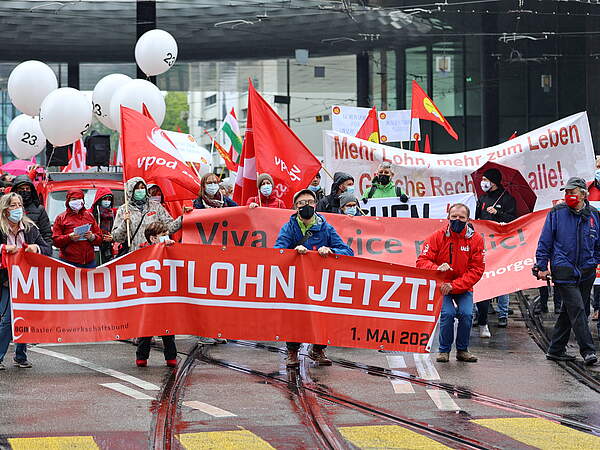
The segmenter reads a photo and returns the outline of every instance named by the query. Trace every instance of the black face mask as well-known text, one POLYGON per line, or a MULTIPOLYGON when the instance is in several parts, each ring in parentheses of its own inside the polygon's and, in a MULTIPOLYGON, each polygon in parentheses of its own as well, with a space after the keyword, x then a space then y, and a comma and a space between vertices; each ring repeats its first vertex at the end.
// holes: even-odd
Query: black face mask
POLYGON ((450 220, 450 230, 456 233, 461 233, 465 227, 467 223, 460 220, 456 219, 454 220, 450 220))
POLYGON ((18 191, 15 193, 17 193, 22 197, 24 205, 27 205, 31 203, 32 201, 32 195, 30 191, 18 191))
POLYGON ((309 205, 305 205, 298 210, 298 211, 301 218, 307 220, 311 219, 314 215, 315 213, 315 209, 313 206, 309 205))
POLYGON ((390 183, 390 176, 388 175, 378 175, 378 180, 379 184, 384 185, 386 185, 390 183))

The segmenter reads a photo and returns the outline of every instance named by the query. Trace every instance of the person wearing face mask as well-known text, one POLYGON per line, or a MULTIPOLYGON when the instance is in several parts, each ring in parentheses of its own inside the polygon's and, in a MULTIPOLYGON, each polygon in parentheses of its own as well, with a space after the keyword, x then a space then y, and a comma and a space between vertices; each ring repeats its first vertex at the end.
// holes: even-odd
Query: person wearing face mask
POLYGON ((259 192, 259 196, 248 198, 246 205, 251 208, 255 208, 259 206, 265 207, 286 209, 283 201, 273 194, 273 188, 274 185, 272 177, 268 174, 264 173, 257 176, 257 185, 259 192))
POLYGON ((42 236, 51 247, 52 243, 52 231, 49 218, 45 209, 41 204, 34 185, 31 180, 27 175, 20 175, 14 178, 11 192, 17 192, 23 199, 24 211, 28 218, 34 222, 40 231, 42 236))
MULTIPOLYGON (((144 179, 140 177, 134 177, 126 182, 125 191, 128 201, 118 208, 113 227, 112 232, 113 239, 117 242, 123 243, 124 245, 128 243, 128 231, 127 222, 129 222, 129 237, 131 244, 129 247, 129 252, 137 250, 146 240, 144 236, 145 228, 151 223, 157 221, 165 223, 171 235, 182 227, 183 214, 175 220, 160 203, 150 200, 147 185, 144 179)), ((184 214, 188 209, 184 208, 184 214)))
POLYGON ((384 162, 379 165, 378 170, 373 179, 373 184, 363 195, 363 203, 367 203, 370 198, 383 198, 398 197, 400 201, 405 203, 408 202, 409 198, 402 190, 399 186, 396 186, 393 180, 394 173, 389 162, 384 162))
POLYGON ((355 193, 351 193, 346 192, 340 195, 340 213, 345 215, 354 216, 360 216, 365 215, 359 211, 359 206, 358 201, 354 194, 355 193))
POLYGON ((450 206, 448 216, 448 223, 425 240, 421 252, 416 261, 416 267, 450 273, 450 281, 443 283, 440 289, 444 296, 440 318, 439 347, 438 362, 448 362, 451 349, 454 339, 454 320, 458 318, 458 324, 456 340, 456 360, 466 362, 477 362, 477 357, 468 351, 473 310, 473 287, 481 278, 485 270, 484 251, 484 242, 480 234, 475 232, 473 225, 469 221, 470 211, 466 205, 458 203, 450 206))
MULTIPOLYGON (((0 252, 15 253, 25 246, 25 252, 39 253, 50 256, 52 251, 51 247, 43 238, 34 222, 24 214, 22 198, 15 193, 9 193, 0 197, 0 252)), ((0 273, 0 370, 6 370, 3 360, 7 352, 12 336, 11 303, 10 297, 8 273, 7 268, 1 268, 0 273)), ((27 360, 26 344, 15 344, 14 366, 21 368, 32 368, 31 363, 27 360)))
MULTIPOLYGON (((588 201, 595 202, 600 202, 600 155, 596 159, 596 168, 594 181, 588 184, 588 201)), ((600 285, 594 285, 593 289, 592 304, 594 310, 592 314, 592 321, 598 321, 600 314, 600 285)), ((542 303, 542 312, 544 312, 543 306, 543 302, 539 302, 542 303)), ((547 307, 545 309, 547 312, 547 307)), ((599 325, 600 328, 600 322, 599 325)))
POLYGON ((555 288, 560 294, 562 304, 554 329, 552 338, 546 354, 547 359, 558 361, 575 361, 575 356, 566 353, 566 349, 572 329, 575 335, 578 346, 585 365, 594 365, 597 361, 596 351, 588 324, 590 294, 596 275, 596 269, 600 256, 600 215, 597 209, 590 205, 587 199, 587 185, 584 179, 572 176, 561 190, 565 190, 565 201, 552 208, 548 214, 538 242, 536 261, 533 272, 538 279, 546 280, 550 275, 555 288))
POLYGON ((102 242, 99 247, 99 260, 100 264, 104 264, 113 258, 113 239, 111 233, 115 218, 116 210, 113 206, 114 197, 110 189, 102 187, 96 191, 95 199, 92 205, 91 211, 102 232, 102 242))
POLYGON ((311 183, 307 188, 315 193, 317 201, 318 203, 325 195, 325 193, 320 184, 321 182, 321 174, 317 173, 311 182, 311 183))
POLYGON ((196 209, 213 208, 232 207, 239 206, 232 199, 223 195, 220 191, 218 175, 211 173, 204 174, 201 179, 201 185, 199 195, 193 202, 193 208, 196 209))
MULTIPOLYGON (((333 227, 319 214, 315 213, 316 198, 315 193, 307 188, 296 193, 293 198, 295 212, 287 223, 281 228, 274 247, 280 249, 295 249, 299 255, 303 255, 310 251, 317 251, 321 256, 326 257, 332 254, 354 256, 353 250, 344 242, 333 227)), ((327 345, 312 345, 308 354, 309 357, 320 365, 331 365, 331 361, 326 357, 324 351, 327 345)), ((295 367, 299 366, 298 353, 301 343, 287 342, 287 348, 288 354, 286 362, 287 367, 295 367)))
POLYGON ((84 192, 80 189, 72 189, 67 192, 65 204, 66 210, 56 217, 52 228, 53 232, 52 238, 55 246, 60 250, 59 255, 59 259, 81 268, 92 268, 96 266, 94 246, 99 246, 103 241, 103 232, 99 227, 91 212, 86 209, 84 203, 84 192), (78 227, 88 226, 89 230, 84 233, 80 234, 78 227))
POLYGON ((318 212, 333 213, 337 214, 341 213, 340 206, 340 197, 344 192, 353 193, 355 189, 354 182, 354 178, 349 174, 342 172, 335 172, 330 194, 324 197, 317 203, 316 210, 318 212))
MULTIPOLYGON (((488 220, 501 223, 507 223, 512 221, 517 218, 515 198, 505 190, 501 183, 502 179, 502 174, 498 169, 492 168, 484 172, 480 185, 484 193, 478 198, 475 219, 488 220)), ((477 321, 481 338, 490 338, 491 336, 488 325, 488 314, 490 306, 490 300, 476 303, 477 311, 477 321)), ((510 296, 506 294, 497 297, 498 307, 498 327, 503 328, 508 325, 508 317, 510 296)))

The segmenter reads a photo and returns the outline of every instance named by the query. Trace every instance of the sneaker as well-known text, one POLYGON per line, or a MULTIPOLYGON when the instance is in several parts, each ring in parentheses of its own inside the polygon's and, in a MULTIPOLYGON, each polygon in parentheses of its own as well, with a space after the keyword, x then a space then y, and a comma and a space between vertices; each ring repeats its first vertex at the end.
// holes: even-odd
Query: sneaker
POLYGON ((599 320, 600 310, 595 310, 592 315, 592 321, 597 321, 599 320))
POLYGON ((438 362, 444 363, 449 362, 449 353, 447 352, 440 352, 437 357, 436 360, 438 362))
POLYGON ((217 338, 214 339, 216 345, 217 344, 226 344, 228 343, 227 339, 217 338))
POLYGON ((487 338, 487 339, 491 338, 491 334, 489 330, 488 325, 483 325, 485 326, 479 326, 479 332, 480 338, 487 338))
POLYGON ((468 362, 477 362, 478 358, 474 355, 473 354, 466 350, 463 351, 459 350, 456 355, 456 359, 459 361, 468 362))
POLYGON ((292 351, 288 350, 287 355, 286 362, 286 366, 289 367, 297 367, 299 366, 298 353, 297 351, 292 351))
POLYGON ((14 360, 14 365, 15 367, 24 368, 32 368, 32 364, 28 361, 27 360, 23 361, 20 361, 14 360))
POLYGON ((177 359, 170 359, 165 361, 167 366, 170 367, 176 367, 177 365, 177 359))
POLYGON ((143 359, 136 359, 136 366, 139 367, 146 367, 147 365, 147 360, 143 359))
POLYGON ((332 365, 332 361, 325 356, 324 350, 314 350, 314 347, 311 347, 310 351, 308 353, 308 357, 317 363, 318 365, 323 366, 330 366, 332 365))
POLYGON ((213 345, 217 343, 215 339, 207 337, 199 337, 199 341, 201 344, 208 345, 213 345))
POLYGON ((0 371, 2 370, 6 370, 6 366, 1 362, 0 363, 0 371))
POLYGON ((498 318, 498 325, 496 325, 500 328, 504 328, 507 327, 508 321, 506 317, 500 317, 502 318, 498 318))
POLYGON ((598 359, 595 353, 588 353, 583 358, 584 360, 584 364, 587 366, 591 366, 595 364, 598 360, 598 359))
POLYGON ((575 361, 576 357, 572 355, 567 354, 566 352, 563 352, 559 354, 555 354, 547 353, 545 357, 549 360, 556 361, 564 361, 562 362, 571 361, 575 361))

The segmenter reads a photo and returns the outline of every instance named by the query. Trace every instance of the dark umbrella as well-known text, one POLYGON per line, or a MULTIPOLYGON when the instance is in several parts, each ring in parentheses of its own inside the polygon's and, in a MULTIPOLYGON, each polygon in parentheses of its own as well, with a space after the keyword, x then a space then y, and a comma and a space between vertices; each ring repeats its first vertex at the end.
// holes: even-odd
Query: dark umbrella
POLYGON ((515 198, 516 204, 516 213, 518 217, 533 212, 537 199, 536 195, 523 176, 518 170, 499 164, 492 162, 488 162, 471 174, 475 186, 476 194, 479 197, 485 193, 481 188, 480 183, 484 172, 490 169, 494 168, 500 171, 502 175, 502 179, 501 183, 505 190, 515 198))

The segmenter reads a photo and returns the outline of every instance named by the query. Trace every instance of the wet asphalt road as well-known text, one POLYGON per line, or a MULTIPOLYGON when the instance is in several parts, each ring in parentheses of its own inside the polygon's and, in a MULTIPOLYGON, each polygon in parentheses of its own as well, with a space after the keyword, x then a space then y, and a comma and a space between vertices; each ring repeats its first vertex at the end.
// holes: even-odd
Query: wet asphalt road
MULTIPOLYGON (((330 347, 328 354, 337 359, 394 370, 398 377, 393 380, 376 372, 335 364, 331 367, 317 367, 307 361, 298 373, 286 371, 283 353, 241 342, 205 347, 184 381, 172 430, 176 448, 326 448, 325 433, 336 448, 422 448, 465 447, 445 437, 454 433, 483 448, 578 448, 600 447, 600 437, 573 429, 573 422, 600 428, 600 395, 577 381, 556 364, 547 360, 529 335, 522 320, 512 319, 508 329, 495 328, 492 316, 492 340, 481 340, 473 331, 471 349, 481 360, 475 364, 457 362, 452 354, 450 363, 440 364, 425 356, 330 347), (341 404, 340 397, 388 413, 392 419, 341 404), (410 428, 411 420, 425 428, 410 428), (427 428, 441 434, 427 432, 427 428)), ((0 447, 7 448, 72 448, 133 449, 150 447, 162 390, 171 373, 158 350, 153 350, 147 369, 134 367, 135 347, 129 343, 111 342, 85 345, 41 345, 29 349, 33 369, 13 368, 0 372, 0 447)), ((177 341, 181 362, 196 344, 195 337, 179 337, 177 341)), ((266 343, 275 347, 283 347, 282 343, 266 343)))

